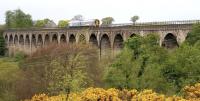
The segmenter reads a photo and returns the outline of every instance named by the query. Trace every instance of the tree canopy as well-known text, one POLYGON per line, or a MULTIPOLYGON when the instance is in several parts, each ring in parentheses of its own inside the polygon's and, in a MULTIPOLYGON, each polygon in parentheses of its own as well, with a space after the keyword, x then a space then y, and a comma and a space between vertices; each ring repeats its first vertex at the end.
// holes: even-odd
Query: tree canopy
POLYGON ((32 15, 26 14, 22 11, 23 10, 18 9, 17 10, 11 11, 10 10, 6 12, 6 27, 9 28, 28 28, 33 26, 33 22, 31 16, 32 15))
POLYGON ((106 17, 101 20, 102 21, 102 25, 111 25, 113 23, 114 19, 115 18, 110 17, 106 17))
POLYGON ((58 27, 65 28, 63 27, 68 27, 69 25, 69 20, 60 20, 58 23, 58 27))
POLYGON ((138 19, 139 21, 139 16, 136 15, 136 16, 131 17, 131 20, 134 24, 138 19))

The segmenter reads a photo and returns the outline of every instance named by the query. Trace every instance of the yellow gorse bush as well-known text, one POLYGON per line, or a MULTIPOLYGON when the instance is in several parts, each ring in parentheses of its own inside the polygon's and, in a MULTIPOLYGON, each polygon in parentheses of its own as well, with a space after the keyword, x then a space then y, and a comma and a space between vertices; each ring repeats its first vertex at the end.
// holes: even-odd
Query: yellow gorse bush
POLYGON ((140 92, 134 89, 132 90, 120 90, 113 88, 108 89, 106 90, 102 88, 89 88, 79 93, 71 93, 67 96, 68 95, 64 95, 52 96, 50 97, 45 94, 41 94, 33 96, 32 99, 24 101, 200 101, 200 83, 198 83, 193 86, 187 86, 183 88, 183 90, 185 93, 184 99, 183 97, 175 96, 168 97, 162 94, 159 94, 155 92, 152 90, 148 90, 146 89, 140 92))

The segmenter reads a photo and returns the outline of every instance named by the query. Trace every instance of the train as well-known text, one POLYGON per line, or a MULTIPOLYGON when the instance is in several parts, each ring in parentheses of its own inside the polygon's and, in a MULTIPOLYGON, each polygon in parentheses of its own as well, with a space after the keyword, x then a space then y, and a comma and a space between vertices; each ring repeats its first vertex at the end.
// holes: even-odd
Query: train
POLYGON ((91 19, 89 20, 71 20, 69 23, 69 27, 83 27, 86 26, 84 27, 89 26, 99 27, 100 25, 100 20, 96 19, 91 19))

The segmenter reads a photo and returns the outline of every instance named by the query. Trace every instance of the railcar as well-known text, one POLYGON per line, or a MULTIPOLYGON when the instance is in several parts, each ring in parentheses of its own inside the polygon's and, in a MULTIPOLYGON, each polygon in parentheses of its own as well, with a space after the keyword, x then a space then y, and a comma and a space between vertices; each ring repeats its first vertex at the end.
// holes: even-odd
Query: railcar
POLYGON ((78 27, 91 26, 99 27, 100 23, 100 20, 96 19, 92 19, 90 20, 81 20, 83 21, 75 20, 71 20, 69 23, 69 27, 78 27))

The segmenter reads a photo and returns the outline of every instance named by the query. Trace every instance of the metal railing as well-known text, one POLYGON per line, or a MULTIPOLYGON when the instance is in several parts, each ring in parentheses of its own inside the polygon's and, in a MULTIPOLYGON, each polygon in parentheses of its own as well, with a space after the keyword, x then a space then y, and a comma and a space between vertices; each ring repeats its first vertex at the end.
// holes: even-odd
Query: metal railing
POLYGON ((115 24, 104 26, 100 26, 103 27, 113 27, 128 26, 140 26, 155 25, 176 25, 189 24, 193 24, 200 23, 200 20, 184 20, 182 21, 169 21, 155 22, 143 22, 129 23, 125 23, 115 24))

